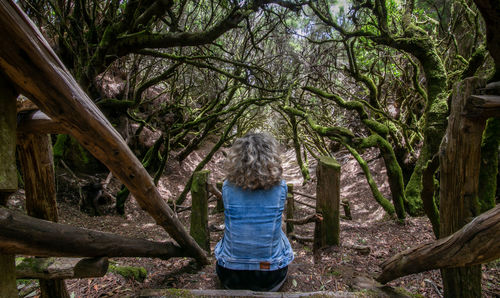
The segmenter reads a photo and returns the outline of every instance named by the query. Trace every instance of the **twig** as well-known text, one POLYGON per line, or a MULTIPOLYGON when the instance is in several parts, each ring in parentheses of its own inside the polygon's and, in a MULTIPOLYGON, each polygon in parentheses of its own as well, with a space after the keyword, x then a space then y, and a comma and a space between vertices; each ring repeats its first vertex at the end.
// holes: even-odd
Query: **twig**
POLYGON ((222 193, 217 189, 215 185, 211 183, 207 183, 208 189, 209 192, 215 196, 218 200, 222 200, 222 193))
POLYGON ((103 189, 106 189, 111 180, 113 176, 112 172, 110 171, 105 180, 102 184, 103 189))
POLYGON ((309 207, 313 209, 316 209, 316 207, 317 206, 313 205, 297 200, 298 199, 294 199, 295 202, 302 205, 309 207))
POLYGON ((431 285, 435 291, 438 295, 439 297, 443 297, 442 293, 441 292, 437 286, 432 280, 428 279, 424 279, 424 283, 425 282, 431 285))
POLYGON ((314 196, 302 193, 300 192, 294 191, 291 193, 295 194, 308 198, 316 200, 316 196, 315 198, 314 196))
POLYGON ((315 238, 311 237, 300 236, 293 233, 290 233, 288 236, 292 239, 296 240, 303 243, 312 242, 315 240, 313 239, 315 238))
POLYGON ((320 214, 316 213, 314 214, 312 214, 303 218, 297 219, 285 219, 285 222, 291 223, 297 225, 302 225, 313 222, 320 222, 324 219, 323 218, 320 214))
MULTIPOLYGON (((192 208, 192 206, 187 206, 175 205, 176 209, 175 210, 176 213, 180 213, 185 211, 193 209, 192 208)), ((212 196, 212 197, 208 199, 208 202, 212 202, 217 200, 219 199, 215 196, 212 196)))

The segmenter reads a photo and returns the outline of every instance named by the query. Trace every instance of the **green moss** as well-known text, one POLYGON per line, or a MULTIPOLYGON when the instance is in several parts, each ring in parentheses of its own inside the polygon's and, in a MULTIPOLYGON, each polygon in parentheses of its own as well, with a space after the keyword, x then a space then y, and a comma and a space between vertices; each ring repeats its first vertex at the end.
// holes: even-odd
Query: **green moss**
POLYGON ((500 118, 490 118, 487 122, 483 135, 481 147, 481 163, 478 188, 480 191, 478 195, 481 213, 495 206, 495 198, 497 186, 498 164, 498 149, 500 137, 500 118))
POLYGON ((191 294, 188 290, 182 289, 176 289, 170 288, 172 289, 166 289, 164 294, 166 298, 167 297, 178 297, 187 298, 196 297, 195 295, 191 294))
POLYGON ((54 159, 56 163, 63 157, 65 145, 69 137, 69 135, 64 134, 61 134, 57 135, 56 141, 53 147, 53 153, 54 159))
POLYGON ((108 271, 118 274, 126 278, 132 279, 132 278, 136 280, 136 281, 143 282, 144 280, 147 276, 147 272, 145 268, 143 267, 124 266, 120 266, 112 265, 110 263, 108 271))
POLYGON ((386 125, 374 120, 370 119, 367 119, 363 120, 363 122, 367 127, 378 134, 382 136, 386 136, 389 132, 389 128, 386 125))
POLYGON ((320 162, 326 165, 334 168, 338 170, 340 170, 341 166, 340 165, 336 160, 337 159, 327 156, 320 156, 319 161, 320 159, 320 162))

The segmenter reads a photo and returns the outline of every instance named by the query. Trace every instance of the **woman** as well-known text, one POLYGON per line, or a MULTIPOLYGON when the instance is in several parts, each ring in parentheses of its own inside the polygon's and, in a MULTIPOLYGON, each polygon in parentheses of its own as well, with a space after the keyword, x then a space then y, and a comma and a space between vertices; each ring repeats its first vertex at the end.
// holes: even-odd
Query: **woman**
POLYGON ((287 193, 287 187, 285 181, 281 179, 282 169, 276 140, 269 135, 258 133, 251 133, 235 141, 228 155, 226 162, 226 169, 227 173, 222 192, 225 211, 225 231, 222 240, 216 245, 215 256, 217 260, 216 271, 223 286, 230 289, 248 289, 256 291, 277 291, 283 284, 286 278, 289 264, 293 259, 293 253, 289 242, 281 228, 281 220, 287 193))

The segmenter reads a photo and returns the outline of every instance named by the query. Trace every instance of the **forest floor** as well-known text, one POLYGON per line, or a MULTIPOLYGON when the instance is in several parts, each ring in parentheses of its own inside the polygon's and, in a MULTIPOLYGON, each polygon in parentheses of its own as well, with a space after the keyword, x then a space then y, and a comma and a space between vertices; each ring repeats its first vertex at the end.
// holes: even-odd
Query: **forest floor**
MULTIPOLYGON (((341 246, 323 250, 315 261, 311 244, 290 240, 296 257, 289 268, 289 276, 281 291, 288 292, 337 291, 344 292, 355 291, 358 277, 374 278, 380 271, 379 264, 395 254, 411 247, 434 239, 430 223, 426 217, 412 217, 400 222, 389 218, 373 198, 360 167, 348 154, 338 153, 336 157, 342 166, 341 185, 341 198, 350 202, 352 220, 341 219, 341 246), (367 246, 371 249, 367 255, 357 251, 353 246, 367 246)), ((71 297, 114 297, 135 296, 143 289, 173 288, 186 289, 221 289, 215 271, 215 261, 212 256, 213 264, 199 268, 190 258, 174 258, 167 260, 144 258, 113 258, 109 261, 116 266, 139 266, 147 269, 147 276, 142 282, 109 272, 103 277, 65 281, 71 297)), ((80 212, 75 195, 68 192, 61 192, 58 199, 60 222, 96 230, 159 241, 166 241, 170 237, 147 213, 143 211, 133 199, 127 202, 125 216, 120 216, 112 212, 108 215, 92 217, 80 212)), ((190 172, 208 151, 207 147, 192 154, 182 165, 176 163, 167 167, 165 176, 160 180, 159 189, 164 198, 174 198, 181 192, 190 172)), ((415 296, 428 297, 442 297, 442 285, 439 271, 435 270, 397 279, 387 285, 396 288, 401 288, 415 296)), ((283 153, 284 177, 288 183, 293 183, 296 191, 315 196, 315 164, 311 164, 312 180, 303 185, 300 171, 296 165, 293 149, 283 153)), ((483 297, 500 297, 500 260, 483 265, 483 297)), ((364 157, 368 160, 373 175, 383 194, 389 198, 389 189, 383 161, 373 152, 367 152, 364 157)), ((209 206, 212 250, 222 237, 223 213, 212 214, 215 204, 209 206)), ((221 181, 223 177, 221 169, 224 157, 220 151, 209 165, 212 181, 221 181)), ((311 237, 315 226, 311 224, 296 227, 296 234, 311 237)), ((296 203, 295 219, 313 213, 309 207, 296 203)), ((13 208, 23 208, 22 190, 11 203, 13 208)), ((188 228, 190 212, 178 213, 179 220, 188 228)), ((295 195, 296 200, 314 205, 311 199, 295 195)), ((109 187, 115 191, 121 186, 114 178, 109 187)), ((189 199, 184 204, 189 206, 189 199)))

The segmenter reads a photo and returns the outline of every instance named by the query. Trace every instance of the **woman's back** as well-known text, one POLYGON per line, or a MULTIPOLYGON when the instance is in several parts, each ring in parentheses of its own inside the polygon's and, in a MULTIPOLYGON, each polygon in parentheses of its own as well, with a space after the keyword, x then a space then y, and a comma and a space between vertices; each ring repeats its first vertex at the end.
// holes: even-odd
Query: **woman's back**
POLYGON ((216 247, 215 252, 218 263, 227 268, 238 270, 275 270, 283 267, 290 263, 293 258, 293 254, 289 243, 281 228, 281 220, 286 198, 287 188, 284 180, 267 190, 262 189, 256 190, 245 190, 226 181, 223 187, 223 195, 225 210, 225 219, 226 227, 223 239, 216 247))

